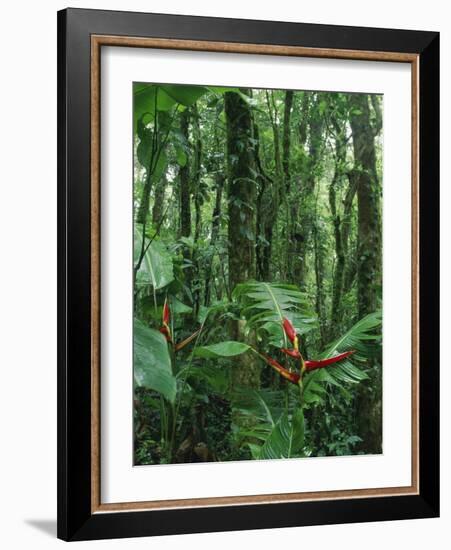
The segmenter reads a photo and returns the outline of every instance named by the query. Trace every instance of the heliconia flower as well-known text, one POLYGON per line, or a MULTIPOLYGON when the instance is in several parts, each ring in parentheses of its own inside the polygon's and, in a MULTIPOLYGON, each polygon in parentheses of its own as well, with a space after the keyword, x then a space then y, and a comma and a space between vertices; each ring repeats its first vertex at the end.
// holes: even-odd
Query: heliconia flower
POLYGON ((170 333, 170 332, 167 326, 163 326, 159 328, 159 332, 163 334, 168 342, 171 343, 172 343, 172 339, 170 333))
POLYGON ((200 329, 199 329, 196 331, 184 340, 180 342, 175 345, 175 350, 176 352, 182 349, 187 345, 200 333, 200 329))
POLYGON ((281 351, 287 355, 294 358, 299 359, 301 358, 301 354, 300 354, 299 350, 295 349, 291 349, 281 348, 281 351))
POLYGON ((287 337, 288 337, 290 341, 294 344, 297 339, 296 331, 293 325, 289 319, 285 318, 283 320, 283 328, 287 337))
POLYGON ((325 367, 332 364, 336 363, 340 361, 354 353, 355 353, 355 350, 351 350, 340 354, 330 358, 324 360, 312 361, 306 360, 304 363, 306 371, 310 371, 325 367))
POLYGON ((275 369, 280 375, 289 381, 294 384, 298 384, 300 379, 300 375, 296 373, 291 372, 286 369, 275 360, 268 356, 264 355, 263 356, 268 365, 275 369))
POLYGON ((161 333, 165 335, 167 341, 171 343, 172 343, 171 331, 170 328, 169 324, 170 320, 170 309, 168 304, 167 299, 165 299, 162 316, 162 327, 159 329, 161 333))
POLYGON ((165 300, 163 310, 162 321, 164 326, 168 326, 169 325, 170 317, 170 309, 166 298, 165 300))

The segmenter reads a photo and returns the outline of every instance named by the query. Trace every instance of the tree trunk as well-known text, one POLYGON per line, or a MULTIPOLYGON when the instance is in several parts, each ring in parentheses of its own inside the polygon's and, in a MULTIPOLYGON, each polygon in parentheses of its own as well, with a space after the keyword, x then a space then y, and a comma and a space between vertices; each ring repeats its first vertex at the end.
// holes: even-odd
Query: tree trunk
POLYGON ((315 220, 313 224, 313 230, 314 260, 316 291, 315 303, 317 316, 318 316, 321 348, 325 346, 327 342, 327 329, 325 305, 325 294, 324 283, 325 275, 324 258, 325 260, 324 245, 323 243, 325 236, 321 233, 318 221, 318 213, 316 212, 315 220))
MULTIPOLYGON (((224 183, 224 177, 222 173, 218 172, 215 177, 216 183, 216 191, 215 206, 212 214, 211 229, 211 236, 209 245, 211 249, 215 250, 217 239, 219 233, 221 213, 221 209, 222 195, 224 183)), ((211 299, 211 284, 214 253, 213 253, 206 259, 205 274, 205 286, 204 305, 209 306, 211 299)))
MULTIPOLYGON (((256 231, 255 220, 256 186, 254 180, 254 153, 252 147, 252 125, 250 109, 247 103, 238 93, 228 92, 224 96, 224 104, 227 126, 228 205, 229 221, 228 227, 229 287, 233 290, 237 284, 254 279, 256 274, 255 261, 255 235, 256 231)), ((243 354, 234 364, 232 371, 232 386, 259 387, 260 369, 252 354, 243 354)), ((243 328, 241 322, 233 322, 231 328, 231 335, 233 339, 240 340, 244 339, 243 328)))
POLYGON ((293 96, 294 92, 291 90, 287 90, 285 94, 283 129, 282 150, 282 167, 285 183, 285 192, 288 193, 290 188, 290 159, 291 137, 291 117, 293 101, 293 96))
POLYGON ((195 216, 194 223, 194 229, 193 268, 193 315, 196 319, 200 305, 201 286, 200 267, 198 257, 197 245, 200 238, 202 226, 201 212, 202 200, 201 182, 202 166, 202 143, 200 131, 198 108, 196 104, 191 107, 192 113, 193 143, 193 162, 192 187, 194 195, 195 216))
POLYGON ((256 276, 259 281, 270 281, 270 269, 272 252, 273 230, 277 215, 279 201, 277 185, 271 177, 264 170, 260 156, 260 138, 258 125, 253 120, 253 125, 255 144, 254 151, 255 163, 257 178, 259 184, 256 202, 256 223, 258 238, 256 245, 256 276))
POLYGON ((158 227, 162 219, 164 211, 164 206, 165 192, 167 183, 166 176, 162 176, 158 182, 155 187, 154 202, 152 210, 152 222, 154 227, 158 227))
POLYGON ((144 183, 136 218, 137 223, 141 224, 145 228, 149 211, 150 197, 152 186, 152 177, 155 170, 158 159, 161 154, 163 146, 159 141, 159 134, 158 115, 155 110, 152 129, 146 128, 144 124, 140 121, 138 123, 138 134, 140 138, 140 143, 137 148, 144 147, 148 153, 148 157, 146 161, 144 183))
MULTIPOLYGON (((188 238, 191 236, 191 202, 189 161, 187 161, 185 165, 181 167, 179 172, 180 184, 180 236, 188 238)), ((187 143, 189 142, 189 111, 185 110, 180 115, 180 130, 187 143)), ((192 273, 192 266, 184 268, 185 282, 186 286, 190 289, 191 287, 192 273)), ((187 246, 183 246, 183 255, 186 262, 191 264, 191 249, 187 246)))
MULTIPOLYGON (((293 282, 303 289, 306 285, 307 269, 307 255, 312 229, 314 210, 314 192, 318 173, 318 168, 322 153, 323 139, 324 118, 319 108, 321 100, 321 94, 316 94, 313 104, 308 110, 309 155, 305 160, 301 176, 301 187, 299 195, 300 202, 299 209, 294 213, 292 238, 293 258, 293 282)), ((301 124, 300 131, 305 132, 301 124)), ((299 137, 305 139, 305 134, 299 137)))
POLYGON ((367 96, 363 94, 353 94, 350 99, 351 113, 350 122, 352 131, 355 166, 354 171, 357 182, 358 214, 358 256, 359 260, 357 272, 358 284, 358 310, 360 318, 377 309, 377 291, 381 281, 381 274, 379 269, 381 248, 380 195, 376 167, 376 155, 373 129, 370 120, 370 110, 367 96))
MULTIPOLYGON (((357 295, 358 299, 358 314, 360 318, 376 310, 378 306, 377 300, 378 290, 381 283, 380 263, 381 257, 381 232, 379 187, 376 166, 375 136, 381 127, 372 128, 368 95, 353 94, 350 99, 351 112, 350 123, 352 131, 355 167, 354 172, 356 180, 358 205, 357 295)), ((380 398, 382 382, 381 368, 375 362, 370 372, 369 384, 359 386, 356 398, 356 407, 359 435, 362 439, 361 448, 365 453, 380 453, 382 449, 382 403, 380 398)))
POLYGON ((345 124, 340 124, 338 119, 332 119, 333 126, 335 131, 335 164, 334 175, 329 188, 329 204, 331 212, 334 231, 336 262, 334 271, 330 323, 327 339, 332 340, 338 336, 343 318, 342 300, 345 293, 345 278, 348 267, 349 236, 351 225, 352 207, 356 191, 356 179, 353 173, 346 170, 346 159, 347 145, 345 124), (348 183, 344 197, 342 210, 338 208, 337 200, 341 195, 340 190, 345 179, 348 183))

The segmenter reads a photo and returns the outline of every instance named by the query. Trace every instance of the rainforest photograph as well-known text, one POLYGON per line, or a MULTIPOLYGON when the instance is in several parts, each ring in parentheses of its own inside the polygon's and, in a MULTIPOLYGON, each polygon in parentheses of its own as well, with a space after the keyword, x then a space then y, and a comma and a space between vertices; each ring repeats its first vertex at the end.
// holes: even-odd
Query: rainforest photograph
POLYGON ((133 85, 133 286, 134 466, 151 465, 382 454, 382 246, 383 96, 379 94, 206 86, 135 81, 133 85))

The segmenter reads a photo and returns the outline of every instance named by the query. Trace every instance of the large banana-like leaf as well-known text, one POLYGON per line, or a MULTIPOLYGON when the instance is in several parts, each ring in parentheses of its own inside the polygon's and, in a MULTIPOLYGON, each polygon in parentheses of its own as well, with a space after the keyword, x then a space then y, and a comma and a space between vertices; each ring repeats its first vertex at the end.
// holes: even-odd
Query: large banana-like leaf
POLYGON ((282 327, 282 321, 284 317, 289 318, 299 333, 306 333, 316 325, 316 319, 309 309, 306 296, 294 285, 260 282, 251 282, 237 285, 233 293, 233 297, 242 307, 242 314, 246 317, 248 329, 256 329, 258 333, 264 331, 271 344, 278 347, 286 344, 282 327))
POLYGON ((134 379, 136 385, 157 391, 165 397, 169 402, 173 403, 176 395, 176 379, 172 373, 171 359, 169 355, 167 342, 161 333, 144 325, 141 321, 135 319, 134 324, 134 379))
POLYGON ((203 95, 208 91, 206 87, 198 86, 176 85, 160 85, 141 83, 134 83, 134 120, 136 129, 138 121, 144 117, 145 122, 151 121, 156 112, 166 112, 171 110, 178 104, 187 107, 191 106, 203 95))
POLYGON ((258 458, 263 459, 272 459, 289 458, 301 455, 304 444, 304 418, 302 409, 298 408, 294 412, 291 417, 286 413, 281 416, 263 445, 260 450, 258 458))
POLYGON ((250 346, 244 343, 235 341, 227 341, 205 346, 199 347, 195 349, 194 354, 197 356, 207 358, 232 357, 243 354, 250 349, 250 346))
POLYGON ((137 129, 138 123, 144 117, 146 117, 146 122, 153 120, 156 112, 162 112, 171 110, 176 103, 175 99, 169 95, 160 87, 143 83, 135 83, 133 91, 134 105, 134 128, 137 129))
POLYGON ((377 311, 364 317, 355 324, 342 336, 327 346, 325 351, 320 355, 319 359, 325 359, 346 351, 353 349, 356 353, 333 366, 320 369, 306 375, 304 386, 304 399, 306 403, 322 402, 322 396, 325 392, 323 383, 329 384, 343 388, 344 383, 356 384, 369 378, 367 373, 355 364, 364 364, 367 359, 375 354, 376 348, 380 349, 382 321, 381 312, 377 311))
POLYGON ((282 410, 278 404, 283 404, 283 392, 279 390, 255 390, 247 388, 243 389, 237 389, 233 392, 231 402, 233 410, 243 415, 257 420, 268 436, 282 412, 282 410))
POLYGON ((215 392, 221 395, 225 395, 228 388, 228 370, 220 367, 220 366, 203 362, 203 364, 192 364, 189 366, 182 368, 177 374, 177 379, 186 378, 191 385, 193 385, 193 380, 196 381, 206 382, 215 392))
MULTIPOLYGON (((164 244, 158 240, 153 240, 147 249, 138 272, 137 281, 138 284, 151 284, 155 291, 166 286, 174 280, 173 265, 172 257, 164 244)), ((135 262, 137 262, 141 252, 142 242, 142 234, 140 228, 135 225, 134 246, 134 254, 135 262)))
POLYGON ((299 406, 298 393, 289 391, 288 397, 284 390, 271 390, 267 389, 253 390, 248 388, 244 389, 235 389, 232 395, 231 403, 233 411, 241 418, 247 419, 242 424, 234 426, 234 431, 236 438, 240 445, 247 445, 251 450, 254 458, 259 458, 261 448, 264 443, 268 439, 285 410, 286 399, 288 398, 288 410, 293 410, 299 406))
POLYGON ((377 311, 364 317, 356 323, 343 335, 327 346, 321 358, 327 358, 332 356, 339 352, 354 349, 364 354, 367 352, 368 344, 380 343, 381 339, 382 315, 382 311, 377 311))
POLYGON ((186 107, 188 107, 192 105, 206 93, 207 93, 208 89, 202 86, 184 85, 176 84, 178 85, 163 85, 159 87, 177 102, 186 107))

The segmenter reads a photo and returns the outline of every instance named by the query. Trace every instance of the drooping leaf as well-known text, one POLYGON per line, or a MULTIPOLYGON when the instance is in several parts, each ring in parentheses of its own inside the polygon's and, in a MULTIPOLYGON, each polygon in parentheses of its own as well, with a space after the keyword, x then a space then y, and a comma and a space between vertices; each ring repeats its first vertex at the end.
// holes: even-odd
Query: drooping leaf
POLYGON ((136 385, 157 391, 173 404, 176 394, 176 379, 173 375, 167 342, 161 333, 144 325, 141 321, 135 319, 134 324, 134 336, 133 340, 134 360, 134 379, 136 385))
POLYGON ((369 379, 368 374, 359 365, 364 366, 367 357, 371 355, 371 348, 380 346, 382 318, 381 312, 377 311, 361 319, 342 336, 329 345, 324 352, 320 355, 319 359, 325 359, 353 349, 356 353, 334 365, 306 374, 304 385, 304 399, 306 404, 323 401, 323 393, 320 389, 324 383, 340 388, 344 392, 344 384, 356 384, 369 379))
POLYGON ((272 459, 289 458, 300 455, 304 444, 304 418, 302 410, 298 407, 290 418, 285 412, 280 418, 274 427, 269 436, 261 448, 259 459, 272 459))
POLYGON ((284 390, 277 390, 263 389, 255 390, 247 388, 235 388, 232 394, 231 404, 234 415, 238 418, 242 418, 245 422, 234 424, 234 432, 236 441, 239 446, 248 446, 255 458, 258 458, 256 451, 256 447, 260 448, 268 438, 285 410, 286 398, 288 397, 288 406, 290 411, 298 407, 298 392, 290 391, 288 395, 284 390))
MULTIPOLYGON (((147 249, 140 267, 137 280, 138 284, 151 284, 155 290, 161 289, 169 284, 174 280, 173 265, 172 257, 164 244, 160 241, 154 240, 147 249)), ((137 262, 141 252, 142 246, 142 234, 138 226, 135 225, 134 250, 134 261, 137 262)))
POLYGON ((364 317, 355 324, 342 336, 337 339, 326 348, 325 352, 321 355, 321 359, 327 358, 347 350, 352 349, 366 353, 367 345, 372 342, 379 343, 381 338, 382 315, 381 311, 377 311, 364 317))
POLYGON ((232 406, 234 410, 251 418, 256 418, 266 434, 265 439, 274 426, 276 421, 281 413, 282 409, 279 409, 278 405, 283 402, 283 397, 281 391, 261 390, 255 390, 247 388, 245 389, 235 389, 232 395, 232 406))
POLYGON ((208 316, 216 314, 222 312, 227 308, 229 304, 227 300, 221 300, 223 301, 214 302, 209 307, 201 305, 199 309, 197 321, 201 324, 205 322, 208 316))
POLYGON ((185 167, 188 159, 187 155, 183 149, 181 148, 177 148, 176 155, 176 160, 180 167, 185 167))
POLYGON ((221 95, 227 92, 234 92, 238 93, 239 92, 239 88, 235 87, 227 87, 211 86, 213 87, 208 87, 208 90, 221 95))
POLYGON ((192 379, 206 382, 214 391, 220 394, 225 394, 228 386, 228 377, 227 370, 216 365, 205 363, 201 365, 192 364, 191 366, 183 368, 177 373, 177 378, 186 377, 192 384, 192 379))
POLYGON ((246 317, 248 329, 255 329, 259 332, 264 331, 271 344, 279 347, 286 346, 286 339, 282 330, 282 322, 285 317, 289 319, 300 334, 307 332, 315 326, 316 320, 314 315, 310 312, 305 295, 294 285, 260 282, 250 282, 237 285, 233 292, 233 297, 242 307, 242 314, 246 317))
POLYGON ((153 121, 156 115, 156 112, 163 112, 171 110, 176 105, 177 101, 164 90, 161 86, 150 84, 134 83, 133 91, 134 105, 134 127, 136 132, 138 122, 143 120, 146 123, 153 121))
POLYGON ((192 312, 192 307, 189 306, 180 301, 179 299, 172 295, 171 300, 171 311, 175 314, 187 314, 192 312))
POLYGON ((201 357, 207 358, 230 357, 236 356, 246 352, 250 349, 250 346, 244 343, 235 341, 227 341, 219 343, 200 347, 195 350, 195 355, 201 357))
POLYGON ((168 158, 165 150, 157 151, 153 156, 151 150, 151 138, 145 140, 141 140, 137 148, 137 158, 141 165, 147 170, 151 169, 151 180, 152 184, 156 184, 166 172, 168 165, 168 158))
POLYGON ((163 85, 161 87, 164 92, 176 102, 188 107, 192 105, 209 90, 202 86, 174 85, 163 85))

